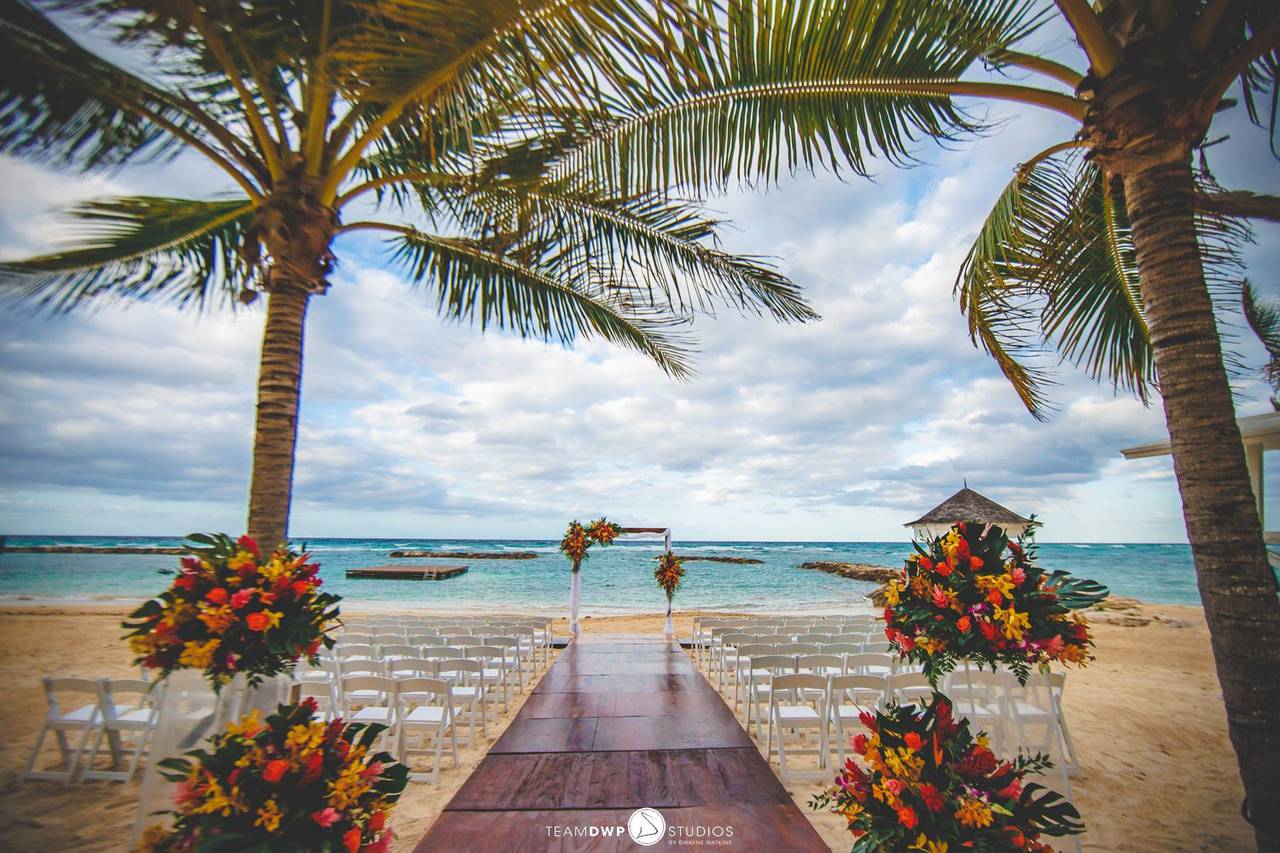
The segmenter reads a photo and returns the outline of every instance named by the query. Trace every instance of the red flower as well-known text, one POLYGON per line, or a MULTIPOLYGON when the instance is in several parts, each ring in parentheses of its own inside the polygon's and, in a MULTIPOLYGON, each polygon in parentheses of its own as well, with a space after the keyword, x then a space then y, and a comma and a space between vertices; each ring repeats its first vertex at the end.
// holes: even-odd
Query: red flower
POLYGON ((913 751, 919 750, 923 744, 923 741, 917 732, 908 732, 903 739, 907 747, 913 751))
POLYGON ((371 830, 376 832, 381 830, 385 824, 386 818, 386 812, 380 811, 370 817, 367 823, 367 827, 371 830))
POLYGON ((268 782, 274 783, 278 783, 283 776, 287 773, 290 768, 290 764, 287 760, 279 759, 268 762, 263 772, 263 779, 268 782))
POLYGON ((876 731, 877 727, 876 717, 871 713, 867 711, 859 711, 859 719, 862 724, 872 731, 876 731))
POLYGON ((187 590, 191 590, 195 584, 195 575, 188 572, 181 572, 175 579, 173 583, 173 587, 187 590))
POLYGON ((905 788, 905 784, 899 779, 892 778, 885 780, 884 784, 894 795, 901 795, 905 788))
POLYGON ((241 609, 251 602, 255 593, 255 589, 243 589, 233 594, 230 599, 231 606, 236 609, 241 609))
POLYGON ((971 627, 971 621, 969 615, 965 615, 956 620, 956 628, 963 633, 967 633, 971 627))
POLYGON ((197 572, 202 569, 202 564, 196 557, 182 557, 180 560, 180 564, 182 568, 197 572))
POLYGON ((939 575, 943 577, 949 576, 953 571, 953 567, 947 560, 936 564, 934 571, 939 575))
POLYGON ((994 623, 985 620, 978 622, 978 626, 985 639, 989 641, 994 641, 996 638, 998 630, 994 623))
POLYGON ((914 810, 907 806, 902 806, 897 809, 898 818, 900 823, 909 830, 914 828, 918 823, 918 818, 914 810))
POLYGON ((302 580, 292 582, 291 589, 296 597, 303 597, 313 588, 310 582, 302 580))
POLYGON ((225 603, 228 598, 227 590, 223 587, 213 587, 205 596, 209 602, 220 605, 225 603))
POLYGON ((921 569, 928 571, 933 570, 935 564, 932 559, 928 557, 921 556, 916 560, 921 569))
POLYGON ((904 635, 900 635, 898 641, 899 647, 904 651, 911 651, 915 646, 915 641, 913 637, 904 635))
POLYGON ((981 558, 974 556, 969 556, 969 565, 971 570, 976 570, 983 567, 984 562, 981 558))
POLYGON ((379 776, 383 772, 384 766, 381 762, 375 761, 367 766, 365 770, 360 774, 365 778, 371 778, 379 776))
POLYGON ((344 845, 349 853, 357 853, 361 843, 362 833, 359 828, 352 828, 345 833, 342 838, 344 845))
POLYGON ((919 786, 919 793, 927 808, 931 811, 936 813, 941 811, 944 806, 944 800, 937 788, 933 784, 926 783, 919 786))
POLYGON ((308 758, 303 771, 302 782, 307 783, 312 782, 319 778, 323 768, 324 756, 324 752, 316 751, 311 754, 308 758))
POLYGON ((852 748, 855 753, 859 755, 865 755, 868 738, 863 734, 858 734, 852 738, 852 748))
POLYGON ((261 556, 261 552, 259 547, 255 540, 247 535, 242 535, 237 541, 237 545, 246 550, 252 553, 256 556, 261 556))
POLYGON ((261 612, 254 612, 246 616, 246 623, 250 630, 261 632, 266 631, 270 624, 270 618, 261 612))
POLYGON ((321 645, 321 639, 315 639, 306 647, 305 654, 308 658, 316 656, 321 645))
POLYGON ((1026 579, 1026 575, 1024 570, 1019 566, 1015 566, 1010 573, 1014 586, 1020 586, 1026 579))
POLYGON ((311 816, 311 819, 323 828, 328 828, 341 819, 340 813, 330 806, 323 810, 314 812, 311 816))
POLYGON ((1000 605, 1002 602, 1002 595, 999 590, 992 588, 990 591, 986 599, 994 605, 1000 605))

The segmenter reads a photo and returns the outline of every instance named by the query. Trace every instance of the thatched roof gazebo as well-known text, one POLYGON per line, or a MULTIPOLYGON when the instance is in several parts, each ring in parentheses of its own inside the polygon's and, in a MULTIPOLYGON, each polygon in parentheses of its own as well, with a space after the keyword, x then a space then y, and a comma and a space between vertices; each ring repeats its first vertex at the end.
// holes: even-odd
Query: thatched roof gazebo
POLYGON ((1003 528, 1012 539, 1020 536, 1028 527, 1039 526, 1040 522, 1024 517, 1002 506, 971 489, 966 486, 916 520, 907 523, 903 526, 913 528, 913 534, 919 538, 933 538, 943 535, 957 522, 968 521, 995 524, 1003 528))

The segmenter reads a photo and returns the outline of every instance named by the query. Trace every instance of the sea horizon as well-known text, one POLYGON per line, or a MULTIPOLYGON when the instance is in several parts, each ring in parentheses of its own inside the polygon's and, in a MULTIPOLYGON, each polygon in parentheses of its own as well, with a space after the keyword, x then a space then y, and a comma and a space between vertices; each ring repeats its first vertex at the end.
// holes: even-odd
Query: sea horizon
MULTIPOLYGON (((558 551, 558 539, 503 539, 383 537, 296 537, 291 540, 306 547, 320 564, 326 588, 345 597, 349 603, 412 608, 519 609, 543 612, 566 606, 569 583, 568 564, 558 551), (411 564, 414 559, 391 559, 389 552, 396 549, 452 551, 532 551, 539 556, 523 560, 470 560, 467 574, 441 581, 356 580, 345 578, 345 570, 393 562, 411 564)), ((673 550, 687 556, 722 556, 761 560, 756 565, 692 561, 674 604, 677 610, 763 611, 864 609, 875 584, 799 568, 801 563, 824 560, 897 568, 911 551, 910 541, 741 540, 676 540, 673 550)), ((163 573, 177 566, 174 555, 4 554, 0 558, 0 601, 35 599, 78 601, 139 600, 157 595, 168 582, 163 573)), ((1117 595, 1163 604, 1200 605, 1189 545, 1173 543, 1038 543, 1040 564, 1104 583, 1117 595)), ((594 548, 583 568, 583 613, 610 615, 661 611, 666 603, 652 579, 653 559, 663 546, 657 538, 617 542, 608 548, 594 548)), ((7 534, 7 545, 171 546, 184 544, 182 536, 40 536, 7 534)))

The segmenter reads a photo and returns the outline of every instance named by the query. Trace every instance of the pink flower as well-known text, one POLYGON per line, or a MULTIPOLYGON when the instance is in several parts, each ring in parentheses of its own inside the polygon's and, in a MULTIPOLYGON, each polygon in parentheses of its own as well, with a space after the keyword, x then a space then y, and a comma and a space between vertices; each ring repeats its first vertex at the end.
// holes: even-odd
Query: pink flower
POLYGON ((328 828, 341 819, 340 813, 331 806, 323 810, 315 812, 311 815, 311 819, 323 828, 328 828))
POLYGON ((251 602, 255 591, 254 589, 244 589, 232 595, 230 601, 233 608, 237 609, 241 609, 251 602))

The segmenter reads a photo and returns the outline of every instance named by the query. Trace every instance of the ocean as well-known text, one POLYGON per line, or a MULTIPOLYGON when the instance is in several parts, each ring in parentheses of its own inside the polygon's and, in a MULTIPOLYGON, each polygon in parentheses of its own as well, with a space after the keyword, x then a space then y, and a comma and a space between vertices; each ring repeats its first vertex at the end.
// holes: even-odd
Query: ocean
MULTIPOLYGON (((305 543, 321 567, 326 588, 353 601, 375 605, 472 610, 524 609, 540 611, 566 608, 570 581, 569 563, 558 553, 556 540, 372 539, 313 539, 305 543), (471 566, 467 574, 442 581, 349 580, 345 569, 392 563, 431 562, 388 558, 393 549, 476 551, 533 551, 540 556, 526 560, 462 560, 471 566)), ((863 596, 876 586, 798 567, 802 562, 824 560, 899 567, 910 550, 909 542, 676 542, 672 548, 681 555, 745 557, 764 561, 755 565, 690 562, 674 603, 677 610, 771 611, 828 610, 867 605, 863 596)), ((178 556, 144 555, 0 554, 0 600, 62 598, 81 600, 142 599, 159 593, 170 581, 159 572, 177 567, 178 556)), ((1082 544, 1039 545, 1039 563, 1107 584, 1114 594, 1159 603, 1200 604, 1189 546, 1185 544, 1082 544)), ((593 547, 583 569, 583 614, 603 615, 662 611, 666 601, 651 576, 661 542, 638 540, 593 547)), ((142 537, 9 537, 8 545, 181 546, 181 539, 142 537)))

